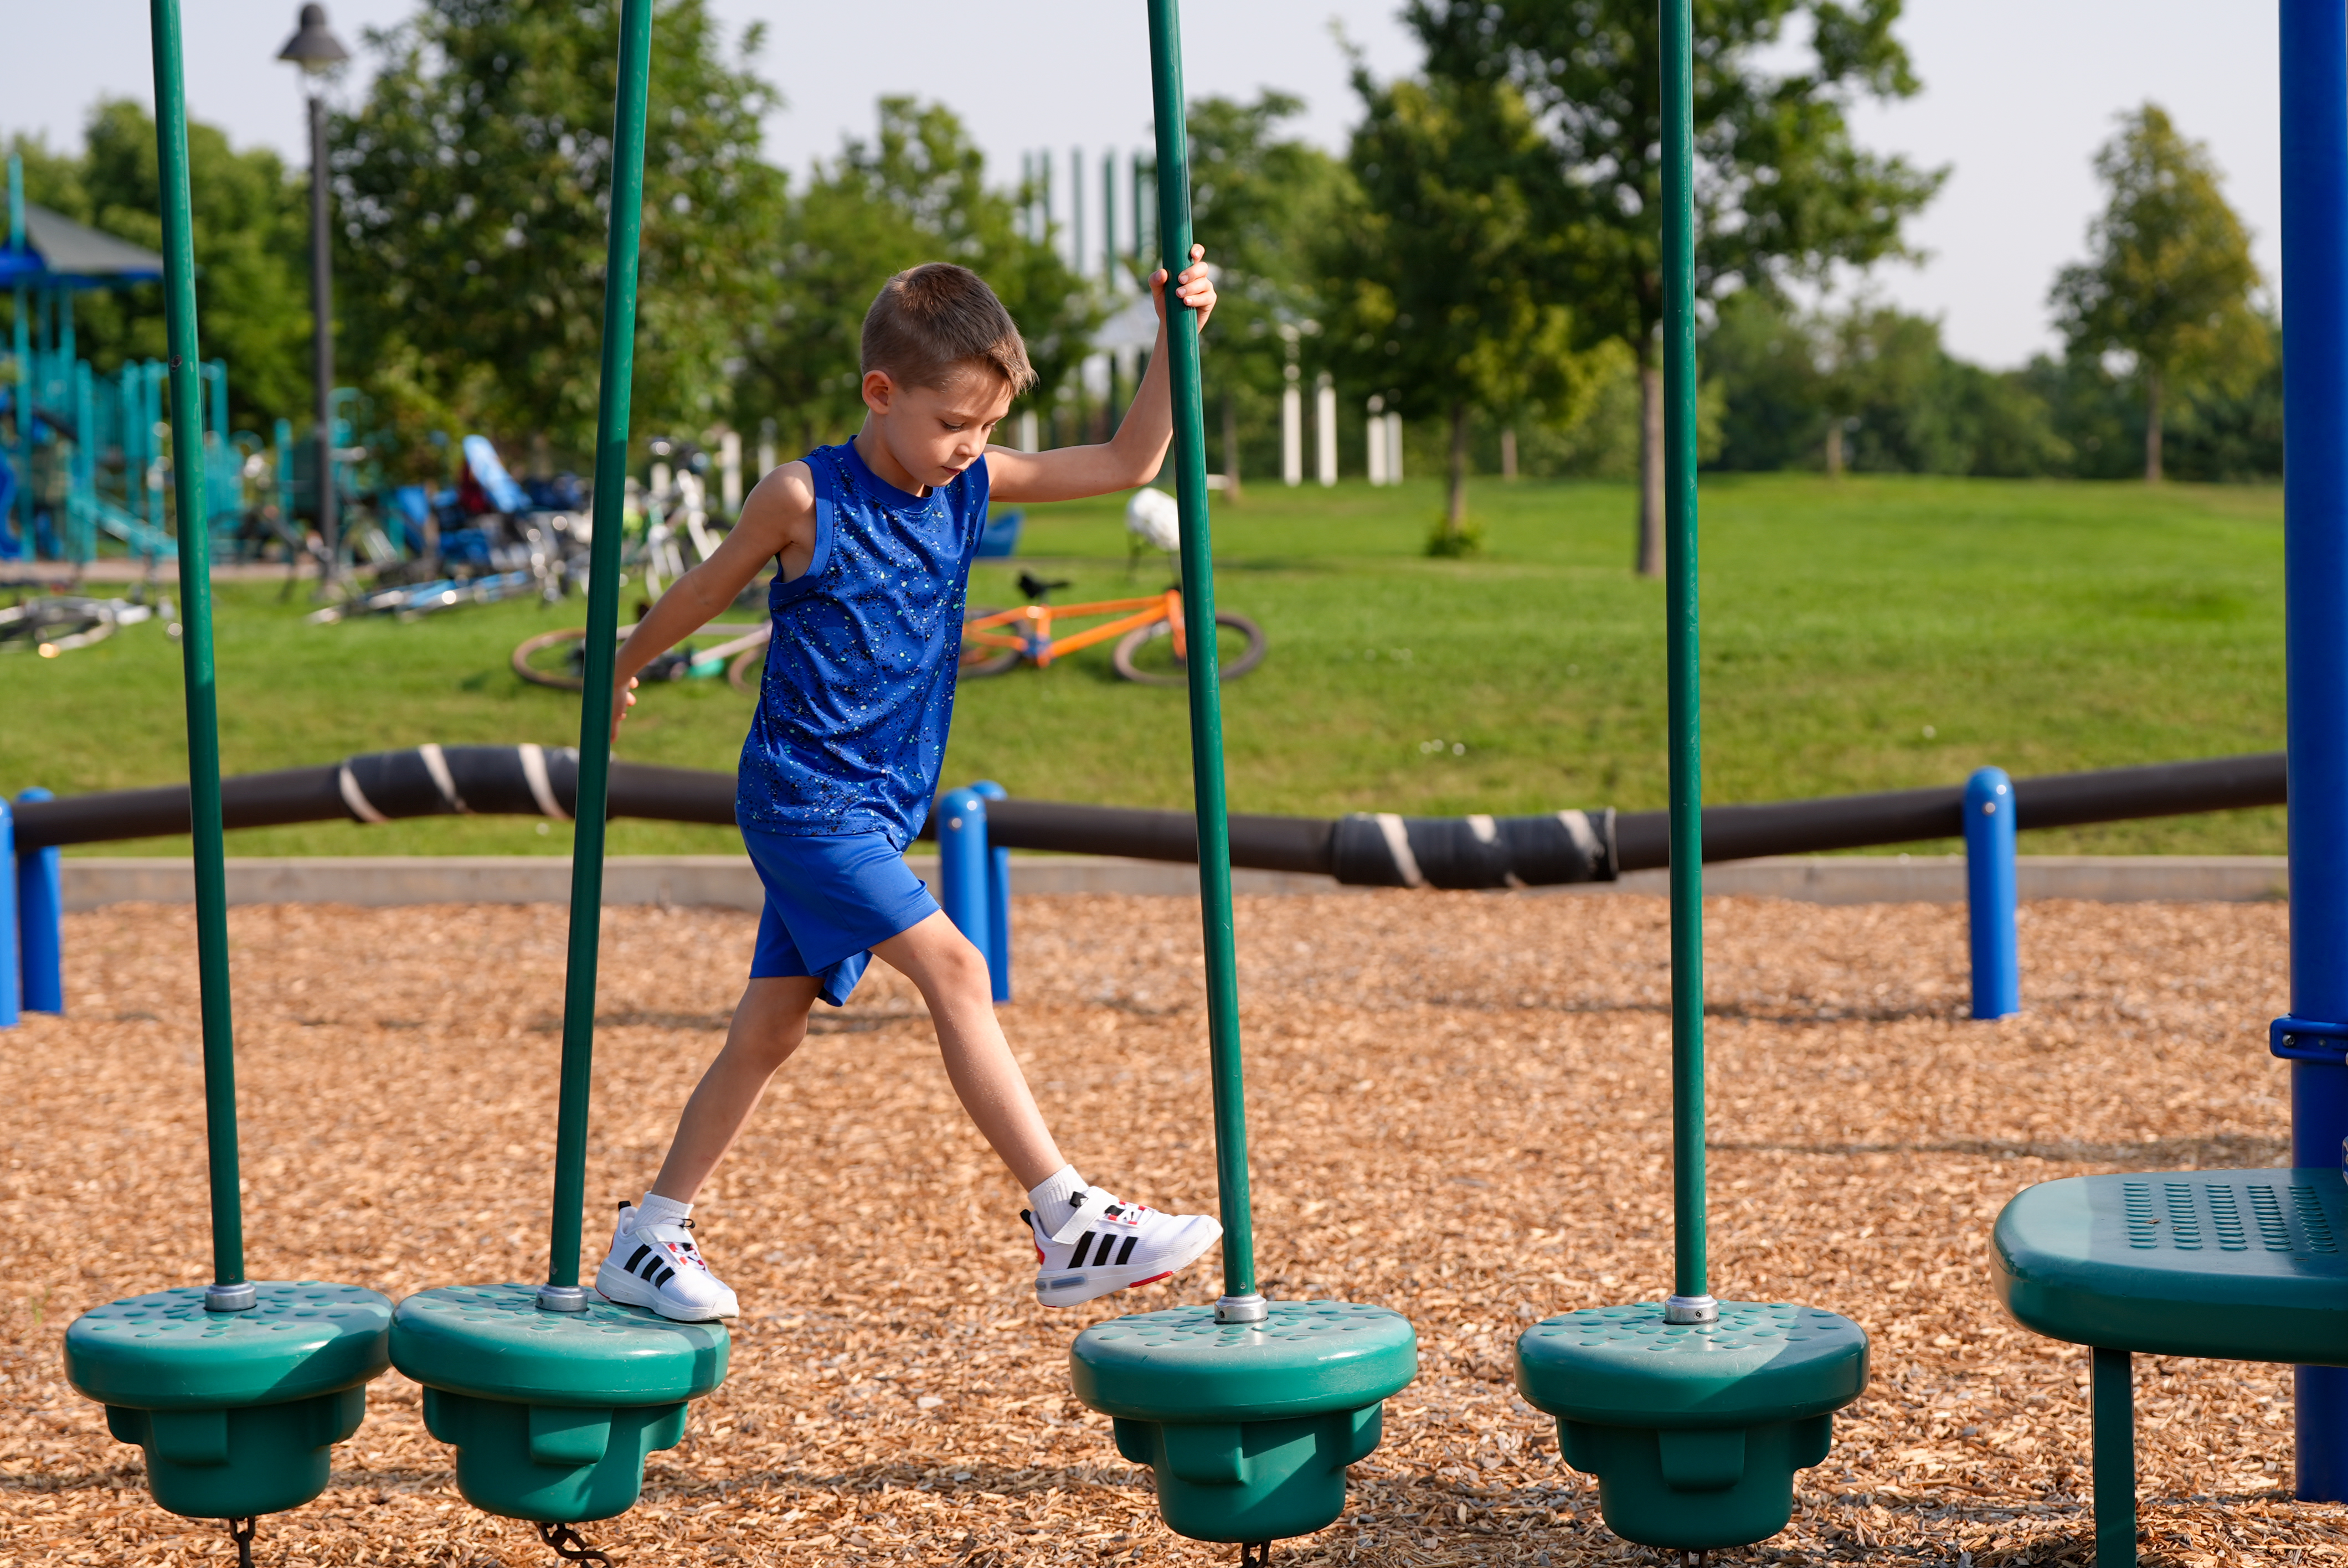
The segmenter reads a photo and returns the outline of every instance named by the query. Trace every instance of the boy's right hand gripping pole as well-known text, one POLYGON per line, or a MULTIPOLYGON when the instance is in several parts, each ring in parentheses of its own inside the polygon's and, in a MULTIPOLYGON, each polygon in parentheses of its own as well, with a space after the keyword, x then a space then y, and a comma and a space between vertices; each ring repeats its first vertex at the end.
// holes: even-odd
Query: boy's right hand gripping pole
POLYGON ((1167 334, 1187 648, 1187 665, 1220 1211, 1225 1288, 1216 1312, 1221 1322, 1261 1322, 1267 1309, 1255 1286, 1246 1144, 1243 1075, 1238 1006, 1198 327, 1195 313, 1174 294, 1174 282, 1189 264, 1192 236, 1178 0, 1147 0, 1151 49, 1161 264, 1167 272, 1167 334))

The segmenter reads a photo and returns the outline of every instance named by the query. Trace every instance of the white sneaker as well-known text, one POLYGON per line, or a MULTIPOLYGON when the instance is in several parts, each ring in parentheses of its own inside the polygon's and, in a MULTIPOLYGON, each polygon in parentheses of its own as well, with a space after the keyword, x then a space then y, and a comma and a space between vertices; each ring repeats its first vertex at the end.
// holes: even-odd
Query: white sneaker
POLYGON ((677 1225, 639 1225, 640 1212, 635 1204, 620 1204, 611 1250, 596 1275, 595 1288, 610 1301, 648 1308, 671 1320, 688 1322, 736 1317, 739 1312, 736 1294, 711 1273, 692 1238, 690 1219, 677 1225))
POLYGON ((1221 1227, 1214 1218, 1194 1215, 1173 1215, 1120 1199, 1097 1186, 1075 1194, 1075 1213, 1056 1232, 1046 1234, 1031 1211, 1022 1211, 1033 1235, 1039 1266, 1035 1285, 1038 1300, 1047 1307, 1073 1306, 1121 1289, 1160 1280, 1197 1260, 1220 1238, 1221 1227))

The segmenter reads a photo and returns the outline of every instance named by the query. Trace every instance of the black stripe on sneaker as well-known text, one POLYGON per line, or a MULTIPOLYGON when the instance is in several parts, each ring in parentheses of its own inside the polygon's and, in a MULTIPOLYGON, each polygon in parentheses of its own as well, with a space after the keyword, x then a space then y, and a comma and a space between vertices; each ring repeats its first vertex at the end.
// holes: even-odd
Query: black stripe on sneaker
POLYGON ((1116 1260, 1117 1266, 1122 1266, 1128 1263, 1138 1241, 1138 1235, 1128 1235, 1125 1240, 1116 1260))
POLYGON ((623 1266, 623 1271, 633 1274, 636 1273, 639 1266, 652 1250, 650 1244, 642 1244, 623 1266))
POLYGON ((1094 1241, 1097 1233, 1087 1230, 1076 1245, 1067 1266, 1071 1268, 1081 1268, 1085 1266, 1086 1252, 1094 1241))
POLYGON ((656 1288, 664 1286, 675 1275, 675 1270, 663 1266, 651 1276, 650 1281, 656 1288))

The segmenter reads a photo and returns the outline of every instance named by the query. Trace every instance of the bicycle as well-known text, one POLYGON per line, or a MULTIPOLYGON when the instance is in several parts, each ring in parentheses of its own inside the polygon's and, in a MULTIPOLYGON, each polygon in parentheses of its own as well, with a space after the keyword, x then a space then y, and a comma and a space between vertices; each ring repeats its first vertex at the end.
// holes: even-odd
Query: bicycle
MULTIPOLYGON (((694 634, 733 633, 716 645, 697 651, 690 640, 655 658, 637 677, 644 684, 726 676, 736 690, 755 690, 755 682, 746 685, 741 670, 757 665, 771 632, 770 621, 748 628, 711 624, 694 634)), ((517 646, 510 658, 511 668, 522 681, 543 687, 575 692, 582 690, 586 629, 573 627, 537 634, 517 646)), ((619 627, 617 636, 623 641, 635 628, 631 625, 619 627)))
MULTIPOLYGON (((988 677, 1003 674, 1023 661, 1042 669, 1077 651, 1116 639, 1111 662, 1120 677, 1138 683, 1172 686, 1187 682, 1187 632, 1179 587, 1153 596, 1059 606, 1047 602, 1050 591, 1070 586, 1066 580, 1046 581, 1023 572, 1018 585, 1032 602, 1018 609, 973 608, 965 614, 959 670, 965 676, 988 677), (1065 635, 1056 635, 1056 624, 1069 618, 1109 615, 1115 619, 1065 635)), ((1218 664, 1221 682, 1240 679, 1261 664, 1268 649, 1265 634, 1254 620, 1235 611, 1216 612, 1218 664)))
MULTIPOLYGON (((154 618, 158 609, 144 602, 142 598, 106 600, 70 595, 43 596, 22 600, 0 610, 0 652, 23 647, 47 660, 102 641, 118 629, 154 618)), ((162 601, 161 613, 172 637, 179 634, 169 600, 162 601)))

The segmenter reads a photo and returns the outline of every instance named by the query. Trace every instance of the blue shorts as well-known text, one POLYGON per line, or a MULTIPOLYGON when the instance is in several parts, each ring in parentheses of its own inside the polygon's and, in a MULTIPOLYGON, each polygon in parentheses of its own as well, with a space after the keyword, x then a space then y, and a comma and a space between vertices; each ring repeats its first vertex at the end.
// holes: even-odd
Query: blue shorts
POLYGON ((844 1004, 870 961, 870 948, 938 912, 939 906, 887 836, 878 832, 819 836, 788 835, 742 827, 743 840, 765 887, 765 900, 749 978, 817 977, 822 980, 821 999, 835 1007, 844 1004))

